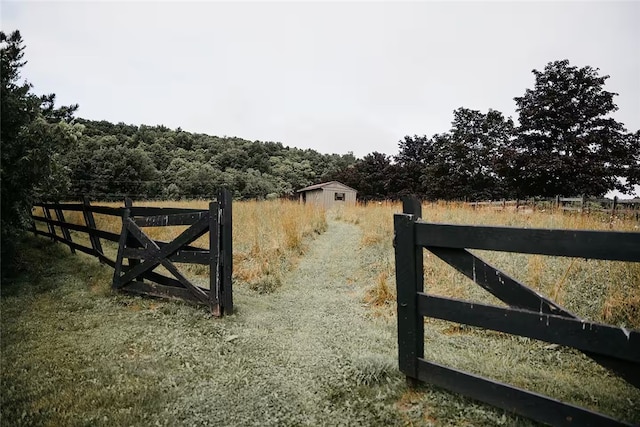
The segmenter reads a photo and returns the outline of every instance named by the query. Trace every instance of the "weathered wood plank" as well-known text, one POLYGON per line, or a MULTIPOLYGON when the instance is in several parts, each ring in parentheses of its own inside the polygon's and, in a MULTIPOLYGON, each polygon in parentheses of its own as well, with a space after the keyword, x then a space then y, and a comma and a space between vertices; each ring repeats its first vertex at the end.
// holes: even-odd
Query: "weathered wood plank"
POLYGON ((82 211, 82 205, 77 203, 36 203, 32 206, 34 206, 51 209, 60 209, 66 211, 82 211))
POLYGON ((122 222, 122 230, 120 235, 117 255, 114 269, 114 273, 112 283, 112 288, 117 289, 121 288, 124 283, 122 276, 122 271, 124 255, 124 251, 126 244, 129 232, 128 228, 125 226, 129 218, 130 213, 128 208, 123 211, 122 222))
MULTIPOLYGON (((197 264, 201 264, 208 265, 210 256, 209 251, 204 250, 200 251, 187 251, 179 250, 167 258, 173 262, 197 264)), ((142 260, 150 257, 154 253, 154 249, 136 248, 125 248, 123 257, 125 258, 142 260)))
POLYGON ((53 241, 62 243, 71 247, 74 249, 90 255, 96 256, 95 252, 92 248, 86 247, 78 243, 71 241, 69 241, 60 236, 56 235, 40 230, 35 230, 34 233, 41 236, 51 238, 53 241))
POLYGON ((132 218, 133 217, 163 216, 168 215, 193 213, 206 212, 206 210, 193 208, 174 208, 152 207, 136 206, 131 208, 130 214, 132 218))
POLYGON ((421 315, 526 337, 575 348, 597 354, 618 358, 638 364, 637 368, 640 370, 640 332, 576 319, 530 311, 469 302, 420 293, 418 303, 419 311, 421 315))
POLYGON ((124 213, 125 208, 121 207, 110 207, 104 206, 92 205, 87 208, 89 212, 105 215, 122 217, 124 213))
MULTIPOLYGON (((89 210, 90 206, 90 200, 88 196, 84 196, 82 201, 83 209, 82 211, 85 222, 85 224, 91 231, 88 232, 91 243, 94 250, 98 253, 103 253, 103 251, 100 239, 97 235, 96 231, 97 229, 93 213, 89 210)), ((102 260, 99 262, 103 262, 102 260)))
MULTIPOLYGON (((144 271, 155 267, 160 264, 162 259, 167 257, 179 250, 182 246, 195 240, 208 231, 208 218, 201 218, 197 223, 185 230, 171 242, 164 246, 152 256, 146 259, 143 263, 128 271, 121 279, 124 282, 128 282, 144 271)), ((122 228, 126 228, 129 233, 133 233, 137 239, 152 246, 160 247, 156 243, 150 240, 135 224, 129 217, 122 228)))
POLYGON ((125 287, 119 289, 119 291, 155 297, 184 300, 197 304, 202 304, 202 302, 186 288, 182 288, 170 286, 164 286, 159 284, 147 282, 138 282, 134 281, 125 287))
POLYGON ((209 207, 209 280, 210 284, 209 303, 211 311, 214 316, 219 317, 223 315, 221 286, 220 249, 219 208, 219 202, 210 202, 209 207))
MULTIPOLYGON (((138 240, 130 228, 127 236, 126 247, 131 248, 135 248, 144 246, 139 239, 138 240)), ((131 219, 131 210, 133 207, 133 203, 132 198, 126 197, 124 203, 125 201, 125 208, 129 209, 130 217, 131 219)), ((140 264, 140 260, 136 259, 128 259, 129 268, 133 268, 140 264)), ((142 282, 145 281, 140 275, 131 280, 142 282)), ((124 222, 123 225, 124 228, 124 222)))
POLYGON ((163 266, 175 276, 178 280, 181 283, 196 297, 203 303, 208 305, 209 301, 209 297, 205 291, 191 283, 168 259, 164 258, 161 262, 163 266))
POLYGON ((233 294, 232 289, 233 253, 232 249, 233 245, 232 240, 232 202, 231 193, 225 189, 221 189, 218 196, 218 201, 220 216, 219 220, 220 232, 220 247, 222 285, 221 292, 221 296, 224 313, 229 314, 233 314, 233 294))
POLYGON ((69 223, 64 223, 52 219, 48 219, 44 217, 38 216, 31 216, 36 221, 57 226, 64 226, 71 230, 82 232, 104 239, 116 242, 118 242, 121 235, 97 229, 93 229, 84 225, 69 223))
POLYGON ((473 226, 428 223, 420 221, 416 223, 416 243, 421 246, 429 246, 488 250, 571 257, 608 260, 631 261, 640 261, 640 233, 603 231, 569 230, 526 229, 507 227, 473 226))
MULTIPOLYGON (((49 232, 52 236, 57 236, 55 229, 55 228, 52 223, 53 219, 52 219, 49 207, 44 206, 43 208, 43 212, 45 216, 46 221, 49 232)), ((51 238, 55 240, 53 237, 51 238)))
POLYGON ((144 272, 152 269, 161 264, 168 270, 186 287, 203 302, 208 303, 208 295, 199 288, 195 286, 178 271, 177 269, 166 257, 174 253, 183 244, 189 243, 199 237, 207 231, 208 227, 208 217, 203 217, 202 219, 179 235, 179 236, 161 250, 157 244, 142 232, 129 217, 124 226, 140 243, 156 250, 147 258, 141 264, 134 266, 123 275, 120 279, 121 287, 138 277, 144 272))
POLYGON ((577 317, 547 298, 501 271, 464 249, 455 249, 439 247, 427 247, 426 249, 450 265, 480 286, 502 301, 513 307, 517 307, 557 315, 572 317, 577 317))
POLYGON ((416 246, 414 239, 414 220, 412 215, 394 215, 394 222, 395 238, 394 236, 396 272, 397 300, 397 317, 399 364, 400 371, 412 378, 418 378, 418 369, 417 360, 424 356, 424 328, 422 316, 418 316, 417 307, 417 292, 422 292, 423 286, 422 248, 416 246))
MULTIPOLYGON (((72 238, 64 216, 63 211, 59 208, 55 208, 54 211, 58 220, 62 225, 60 226, 63 236, 68 242, 72 242, 72 238)), ((75 254, 75 250, 72 245, 69 244, 69 247, 72 254, 75 254)))
POLYGON ((183 289, 188 291, 188 289, 179 281, 174 278, 163 275, 163 274, 152 271, 145 271, 141 276, 151 281, 164 286, 173 287, 183 289))
POLYGON ((209 215, 208 211, 198 211, 200 212, 195 212, 176 214, 151 216, 135 218, 134 221, 138 227, 158 227, 169 226, 192 225, 200 219, 209 215))
POLYGON ((422 217, 422 205, 420 201, 414 196, 406 196, 402 198, 403 209, 403 213, 413 215, 417 219, 422 217))
POLYGON ((462 394, 474 399, 527 417, 537 421, 557 426, 611 427, 628 426, 632 425, 614 419, 610 417, 542 395, 472 374, 421 359, 419 361, 418 378, 422 381, 441 387, 452 392, 462 394))

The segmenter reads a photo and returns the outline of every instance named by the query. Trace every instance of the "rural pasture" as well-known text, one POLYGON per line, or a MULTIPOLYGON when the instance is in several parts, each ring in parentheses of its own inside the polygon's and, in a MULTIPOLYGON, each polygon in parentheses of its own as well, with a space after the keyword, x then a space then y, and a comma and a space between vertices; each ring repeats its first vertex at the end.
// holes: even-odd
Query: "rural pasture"
MULTIPOLYGON (((69 254, 68 247, 30 236, 22 244, 19 259, 24 271, 2 290, 2 421, 8 425, 524 425, 536 425, 530 421, 431 387, 409 389, 397 368, 393 234, 393 214, 402 211, 398 203, 360 205, 328 213, 288 201, 234 202, 234 296, 237 313, 217 320, 203 309, 180 303, 111 293, 111 270, 91 257, 69 254)), ((640 423, 640 393, 578 352, 533 340, 430 319, 425 321, 425 354, 429 359, 537 391, 633 423, 640 423)), ((482 257, 586 319, 640 329, 640 264, 483 252, 482 257)), ((423 218, 435 222, 533 227, 638 231, 638 222, 595 216, 534 211, 525 213, 470 208, 454 203, 423 204, 423 218)), ((445 264, 425 252, 425 286, 431 293, 495 304, 496 300, 445 264)), ((170 240, 181 231, 181 226, 149 230, 156 239, 170 240)), ((119 220, 96 215, 97 227, 120 233, 119 220)), ((207 201, 158 202, 158 206, 207 207, 207 201)), ((196 280, 207 281, 208 269, 189 265, 186 270, 196 280)), ((118 247, 106 245, 113 256, 118 247)))

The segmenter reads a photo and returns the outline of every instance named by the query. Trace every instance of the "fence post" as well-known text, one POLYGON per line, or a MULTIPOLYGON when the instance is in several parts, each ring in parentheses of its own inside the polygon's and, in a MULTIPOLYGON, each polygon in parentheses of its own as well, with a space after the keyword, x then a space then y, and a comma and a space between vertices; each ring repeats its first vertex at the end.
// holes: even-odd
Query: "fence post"
POLYGON ((232 314, 233 310, 232 281, 233 261, 232 257, 233 253, 232 248, 232 206, 231 193, 226 189, 221 189, 218 197, 218 201, 220 212, 219 222, 220 232, 220 242, 221 258, 220 262, 221 280, 221 289, 222 305, 224 314, 232 314))
MULTIPOLYGON (((76 253, 75 249, 72 246, 72 239, 69 229, 61 225, 60 228, 64 239, 66 239, 68 243, 67 243, 69 247, 72 254, 76 253)), ((64 223, 66 222, 62 210, 59 206, 60 205, 56 204, 57 207, 54 210, 54 211, 59 222, 64 223)))
MULTIPOLYGON (((85 221, 85 225, 92 230, 97 230, 97 229, 93 213, 90 209, 90 200, 88 196, 83 196, 83 216, 85 221)), ((101 244, 100 238, 96 235, 91 232, 90 231, 89 236, 90 242, 94 251, 96 252, 100 263, 102 264, 104 263, 103 258, 99 255, 104 255, 101 244)))
POLYGON ((615 216, 617 206, 618 202, 618 197, 616 196, 614 196, 612 207, 612 214, 611 212, 612 221, 615 216))
MULTIPOLYGON (((49 222, 47 222, 47 225, 49 232, 52 236, 50 237, 52 241, 56 242, 57 233, 56 235, 55 227, 49 222)), ((50 211, 48 207, 43 206, 43 212, 46 219, 50 221, 52 220, 52 217, 50 211)))
POLYGON ((209 295, 210 299, 210 308, 212 313, 216 318, 222 315, 221 297, 220 264, 220 249, 219 206, 219 202, 209 202, 209 248, 210 256, 209 260, 210 272, 210 291, 209 295))
POLYGON ((37 228, 35 219, 33 218, 34 216, 34 211, 37 206, 35 203, 34 205, 31 209, 31 227, 32 231, 34 234, 34 236, 37 236, 37 228))
MULTIPOLYGON (((126 247, 131 248, 138 248, 142 246, 135 237, 131 233, 127 233, 126 247)), ((140 260, 136 259, 129 258, 128 267, 130 270, 142 262, 140 260)), ((125 206, 130 216, 130 211, 133 206, 132 200, 128 196, 125 199, 125 206)), ((144 282, 144 279, 141 277, 136 277, 134 280, 138 282, 144 282)), ((123 219, 123 227, 125 227, 125 222, 123 219)))
POLYGON ((585 212, 586 200, 586 198, 584 194, 581 197, 581 205, 580 212, 583 213, 585 212))
POLYGON ((127 206, 127 200, 125 200, 125 207, 123 211, 122 218, 122 228, 118 246, 118 250, 115 263, 113 279, 112 284, 112 289, 117 289, 121 286, 120 279, 122 271, 124 248, 127 241, 126 237, 129 233, 125 232, 125 226, 126 221, 130 216, 130 206, 127 206))
POLYGON ((395 234, 394 238, 396 271, 398 344, 399 369, 407 376, 407 380, 410 386, 418 385, 418 358, 424 358, 424 330, 423 317, 418 314, 417 292, 423 292, 423 248, 415 246, 415 231, 414 223, 422 215, 420 202, 413 196, 403 198, 403 215, 394 215, 394 224, 395 234))

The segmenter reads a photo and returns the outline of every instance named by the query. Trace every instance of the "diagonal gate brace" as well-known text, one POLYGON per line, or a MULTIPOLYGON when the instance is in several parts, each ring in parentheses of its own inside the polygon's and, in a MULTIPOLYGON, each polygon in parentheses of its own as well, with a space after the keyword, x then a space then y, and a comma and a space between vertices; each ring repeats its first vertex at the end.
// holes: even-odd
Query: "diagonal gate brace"
POLYGON ((198 300, 205 304, 209 304, 209 296, 205 291, 194 285, 185 277, 169 259, 169 257, 209 231, 209 212, 205 212, 195 223, 184 231, 172 241, 160 248, 157 243, 147 236, 128 215, 123 216, 123 226, 113 280, 113 286, 117 289, 125 289, 128 284, 137 279, 142 277, 152 270, 161 265, 174 275, 180 284, 190 291, 198 300), (123 258, 125 257, 126 241, 131 236, 145 248, 142 252, 144 258, 143 262, 131 267, 125 274, 121 275, 123 258))

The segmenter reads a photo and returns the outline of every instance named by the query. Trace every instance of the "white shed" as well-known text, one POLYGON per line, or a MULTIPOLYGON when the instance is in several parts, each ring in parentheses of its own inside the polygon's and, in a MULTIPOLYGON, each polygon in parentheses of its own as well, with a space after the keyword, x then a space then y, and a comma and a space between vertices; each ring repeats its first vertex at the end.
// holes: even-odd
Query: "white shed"
POLYGON ((355 205, 357 192, 356 190, 337 181, 329 181, 331 182, 322 183, 303 188, 297 191, 300 194, 299 199, 301 203, 311 203, 323 207, 328 210, 335 207, 349 205, 355 205))

